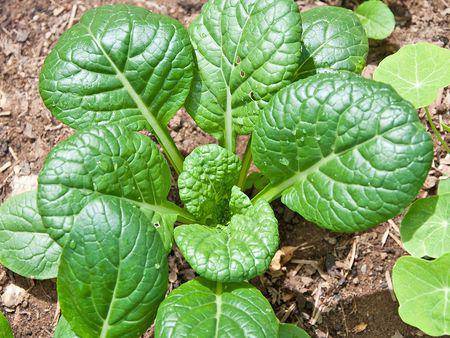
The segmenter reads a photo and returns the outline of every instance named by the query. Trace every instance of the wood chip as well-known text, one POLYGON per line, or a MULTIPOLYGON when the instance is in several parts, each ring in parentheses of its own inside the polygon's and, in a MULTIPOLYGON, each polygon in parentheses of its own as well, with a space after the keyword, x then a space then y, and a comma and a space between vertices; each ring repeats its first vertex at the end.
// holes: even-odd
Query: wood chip
POLYGON ((368 324, 366 323, 359 323, 361 324, 356 325, 352 330, 353 333, 357 334, 362 332, 367 328, 368 324))
POLYGON ((389 292, 390 292, 391 297, 394 302, 398 302, 397 301, 393 288, 393 285, 392 280, 390 274, 391 273, 387 270, 385 273, 385 276, 389 292))
POLYGON ((3 172, 7 170, 12 164, 10 161, 7 161, 7 162, 3 164, 0 168, 0 172, 3 172))
POLYGON ((9 146, 8 149, 11 155, 14 159, 16 161, 18 161, 18 158, 15 152, 12 148, 12 147, 9 146))
POLYGON ((2 111, 4 112, 0 112, 0 117, 6 117, 11 116, 11 112, 9 111, 2 111))
POLYGON ((390 232, 390 228, 387 228, 385 232, 382 237, 381 244, 381 245, 383 248, 386 242, 390 232))
POLYGON ((74 4, 72 8, 69 20, 67 27, 68 28, 72 27, 76 14, 78 5, 76 4, 74 4))

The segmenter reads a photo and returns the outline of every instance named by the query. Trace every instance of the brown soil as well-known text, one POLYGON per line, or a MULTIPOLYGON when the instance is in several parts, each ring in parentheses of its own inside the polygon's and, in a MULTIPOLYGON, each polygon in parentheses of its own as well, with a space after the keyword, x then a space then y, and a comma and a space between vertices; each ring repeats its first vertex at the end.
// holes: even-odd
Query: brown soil
MULTIPOLYGON (((401 216, 372 230, 352 235, 335 234, 319 229, 275 202, 274 206, 279 220, 283 251, 288 252, 288 246, 298 247, 290 261, 281 261, 281 267, 252 281, 270 300, 281 321, 298 323, 314 336, 352 336, 379 337, 424 336, 418 330, 403 324, 397 313, 397 305, 390 290, 390 271, 397 258, 405 253, 399 242, 398 226, 401 216)), ((84 1, 56 0, 0 0, 0 201, 8 196, 32 185, 47 153, 54 145, 71 134, 71 130, 55 120, 41 102, 37 91, 38 75, 41 64, 60 34, 75 22, 85 10, 94 6, 117 1, 88 0, 84 1)), ((373 42, 365 75, 370 76, 379 61, 405 44, 420 41, 428 41, 448 48, 449 40, 448 4, 443 0, 393 0, 388 2, 396 16, 397 26, 392 36, 383 42, 373 42)), ((24 279, 0 266, 0 295, 11 282, 26 290, 26 297, 16 306, 9 308, 0 303, 0 308, 7 316, 17 337, 51 337, 59 315, 54 281, 41 282, 24 279)), ((199 144, 210 143, 213 139, 201 131, 184 111, 180 111, 170 123, 172 137, 185 155, 199 144)), ((197 15, 204 1, 186 0, 127 1, 176 18, 186 25, 197 15)), ((419 198, 434 193, 437 179, 445 173, 450 176, 450 158, 436 145, 435 162, 419 198)), ((172 289, 195 275, 176 250, 170 257, 171 273, 169 277, 172 289)), ((449 123, 450 94, 445 90, 431 108, 436 122, 442 119, 449 123)), ((303 1, 298 2, 301 9, 328 4, 354 7, 357 1, 303 1)))

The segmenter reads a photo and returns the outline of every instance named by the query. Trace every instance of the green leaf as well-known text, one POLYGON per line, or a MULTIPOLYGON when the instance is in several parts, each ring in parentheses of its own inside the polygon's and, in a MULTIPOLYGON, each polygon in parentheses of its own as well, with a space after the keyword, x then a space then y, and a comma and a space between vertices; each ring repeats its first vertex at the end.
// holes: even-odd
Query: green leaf
POLYGON ((278 336, 278 321, 269 303, 259 291, 247 282, 225 284, 208 281, 202 278, 197 278, 182 285, 170 293, 159 308, 155 324, 155 336, 160 338, 173 337, 179 338, 196 337, 200 338, 221 337, 265 337, 269 338, 278 336))
POLYGON ((256 166, 271 180, 271 184, 256 196, 254 200, 265 199, 270 201, 281 195, 283 203, 310 221, 333 231, 350 232, 364 230, 387 220, 398 214, 415 198, 427 175, 433 156, 433 146, 430 136, 423 127, 414 108, 399 96, 389 86, 346 72, 339 74, 321 74, 296 82, 279 92, 264 111, 253 136, 252 149, 256 166))
POLYGON ((394 15, 391 11, 388 6, 381 1, 377 0, 369 0, 371 1, 366 1, 359 5, 355 10, 356 14, 360 20, 365 30, 368 37, 372 39, 381 40, 387 38, 393 31, 395 27, 395 19, 394 15))
POLYGON ((225 282, 237 282, 247 280, 263 273, 268 267, 279 245, 278 230, 278 224, 270 205, 262 199, 252 207, 249 199, 238 188, 234 186, 232 202, 245 199, 241 210, 236 208, 237 203, 233 203, 231 209, 243 213, 233 215, 229 223, 225 225, 219 225, 212 227, 196 224, 178 226, 175 230, 175 240, 183 255, 196 272, 200 275, 210 280, 225 282))
POLYGON ((309 334, 305 331, 294 324, 280 323, 279 332, 278 338, 310 338, 309 334))
POLYGON ((293 73, 298 68, 301 49, 301 20, 297 5, 293 0, 251 0, 247 1, 227 0, 210 0, 204 5, 201 13, 189 28, 192 43, 196 52, 198 67, 198 72, 194 79, 193 89, 186 103, 186 108, 200 127, 224 143, 227 149, 232 150, 234 146, 234 133, 245 134, 252 132, 259 110, 267 104, 274 93, 293 81, 293 73))
POLYGON ((232 188, 238 179, 241 166, 241 161, 235 154, 215 144, 210 144, 198 147, 188 156, 187 156, 183 165, 183 172, 179 175, 178 184, 180 197, 189 212, 198 218, 200 223, 215 224, 226 221, 229 217, 228 212, 228 206, 232 188))
POLYGON ((168 265, 164 246, 156 229, 149 225, 149 220, 134 204, 112 196, 103 196, 89 203, 78 216, 69 238, 69 242, 64 248, 58 273, 57 290, 62 312, 76 334, 82 337, 138 337, 149 327, 156 313, 157 307, 162 300, 166 291, 168 275, 168 265))
POLYGON ((32 191, 11 197, 0 206, 0 260, 1 264, 18 274, 28 278, 39 279, 47 279, 56 278, 60 255, 62 248, 48 235, 47 230, 44 226, 36 205, 36 192, 32 191))
POLYGON ((429 257, 436 258, 450 251, 450 233, 448 229, 450 225, 450 191, 446 191, 449 185, 444 179, 439 186, 438 196, 434 196, 418 200, 411 205, 401 224, 400 230, 402 241, 406 250, 412 255, 418 257, 429 257))
POLYGON ((64 317, 62 314, 60 318, 54 332, 53 338, 79 338, 73 331, 70 325, 64 317))
POLYGON ((0 336, 3 338, 14 338, 12 330, 7 320, 3 314, 4 313, 0 312, 0 336))
POLYGON ((398 52, 385 58, 376 69, 374 73, 374 80, 390 84, 403 98, 411 102, 415 108, 419 108, 427 106, 434 102, 440 89, 450 85, 450 50, 442 48, 432 44, 423 42, 402 47, 398 52))
POLYGON ((174 213, 171 209, 173 205, 166 201, 170 187, 170 172, 167 163, 155 144, 147 137, 116 125, 110 125, 79 132, 57 145, 50 153, 39 176, 38 197, 38 207, 45 226, 49 228, 49 233, 59 244, 64 245, 75 218, 85 205, 90 201, 102 195, 110 195, 120 197, 135 204, 144 209, 148 209, 150 220, 154 211, 161 214, 174 213))
POLYGON ((257 191, 259 191, 263 189, 268 183, 269 185, 269 179, 262 174, 258 172, 252 172, 247 178, 245 182, 244 191, 248 190, 254 187, 257 191))
POLYGON ((448 178, 442 179, 442 176, 438 187, 438 195, 450 194, 450 178, 448 178))
POLYGON ((400 304, 399 311, 400 316, 404 322, 418 328, 427 334, 433 336, 442 336, 450 333, 450 282, 449 278, 450 252, 433 261, 427 261, 419 258, 411 257, 401 257, 396 263, 393 269, 393 284, 395 293, 400 304))
POLYGON ((365 65, 369 47, 368 40, 363 27, 355 14, 350 10, 338 7, 328 6, 321 6, 306 11, 302 13, 302 34, 303 50, 300 65, 295 75, 295 79, 304 78, 317 73, 345 70, 357 73, 361 73, 365 65))
POLYGON ((40 77, 40 92, 45 104, 59 120, 76 129, 85 129, 96 125, 114 122, 122 124, 134 130, 149 128, 149 116, 165 125, 181 106, 188 94, 193 76, 193 53, 187 32, 179 22, 168 17, 152 13, 143 8, 125 5, 112 5, 93 8, 83 15, 79 22, 62 35, 53 49, 46 59, 40 77))
POLYGON ((173 214, 164 214, 154 213, 151 219, 153 224, 157 230, 163 242, 165 250, 167 254, 172 250, 173 242, 173 238, 174 224, 177 220, 177 216, 173 214))

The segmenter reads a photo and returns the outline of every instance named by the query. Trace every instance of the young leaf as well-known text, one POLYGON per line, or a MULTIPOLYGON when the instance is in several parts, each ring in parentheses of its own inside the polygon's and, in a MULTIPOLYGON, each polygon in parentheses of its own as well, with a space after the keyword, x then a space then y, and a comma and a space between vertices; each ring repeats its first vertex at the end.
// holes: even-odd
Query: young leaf
POLYGON ((232 188, 238 178, 241 167, 241 162, 239 158, 231 152, 215 144, 210 144, 198 147, 185 159, 183 166, 183 172, 179 175, 178 184, 180 197, 189 212, 195 216, 202 223, 214 225, 228 220, 228 205, 232 188))
MULTIPOLYGON (((174 214, 176 206, 166 201, 170 187, 170 172, 166 161, 150 138, 116 125, 110 125, 79 132, 56 146, 50 153, 39 176, 38 197, 38 206, 45 226, 49 228, 50 235, 62 245, 66 242, 67 236, 77 215, 88 202, 102 195, 110 195, 120 197, 135 204, 144 209, 162 214, 169 213, 174 214)), ((153 215, 148 215, 150 220, 153 215)))
POLYGON ((62 249, 48 234, 46 229, 38 212, 36 204, 36 192, 32 191, 11 197, 0 206, 0 263, 9 269, 24 277, 36 279, 48 279, 56 277, 60 256, 62 249))
POLYGON ((369 0, 371 1, 366 1, 359 5, 355 10, 356 14, 360 20, 365 30, 368 37, 372 39, 381 40, 387 38, 393 31, 395 27, 395 19, 394 15, 386 4, 379 0, 369 0))
POLYGON ((396 53, 385 58, 376 69, 374 73, 374 80, 392 85, 397 92, 404 98, 412 103, 416 109, 430 105, 436 99, 439 89, 450 85, 450 50, 442 48, 432 44, 423 42, 404 46, 396 53))
POLYGON ((173 214, 165 214, 153 213, 153 218, 152 216, 151 221, 157 230, 161 238, 164 245, 165 250, 167 254, 172 250, 173 242, 173 238, 174 224, 177 219, 177 215, 173 214))
POLYGON ((118 337, 124 335, 131 337, 137 337, 147 329, 155 316, 158 305, 163 298, 167 287, 168 265, 164 247, 159 235, 154 227, 149 226, 149 220, 134 204, 112 196, 104 196, 88 203, 78 216, 70 235, 68 244, 64 247, 58 274, 57 289, 62 312, 76 334, 82 337, 118 337))
MULTIPOLYGON (((178 154, 165 126, 184 102, 189 92, 193 76, 193 52, 187 32, 179 22, 168 17, 152 13, 142 8, 125 5, 111 5, 91 9, 82 16, 81 20, 61 36, 51 53, 47 57, 40 76, 40 92, 44 102, 56 118, 76 129, 86 129, 100 124, 119 123, 133 130, 152 129, 173 162, 171 155, 178 154)), ((182 159, 178 159, 178 164, 181 170, 182 159)))
POLYGON ((232 196, 232 204, 231 209, 242 213, 233 215, 229 223, 225 225, 219 225, 212 227, 196 224, 179 226, 174 230, 175 241, 186 259, 198 274, 210 280, 225 282, 237 282, 247 280, 263 273, 268 267, 279 245, 278 230, 278 223, 270 206, 266 201, 261 200, 253 206, 247 196, 234 186, 232 196), (243 201, 241 210, 237 209, 237 200, 243 201))
POLYGON ((442 179, 442 176, 438 187, 438 195, 450 194, 450 178, 448 178, 442 179))
POLYGON ((12 330, 7 320, 3 314, 4 313, 0 312, 0 337, 5 338, 14 338, 12 330))
POLYGON ((310 338, 310 337, 307 332, 297 326, 298 325, 284 323, 280 323, 279 329, 279 333, 278 337, 281 338, 310 338))
POLYGON ((70 325, 64 317, 62 314, 60 317, 54 333, 53 338, 80 338, 73 331, 70 325))
POLYGON ((175 338, 200 337, 204 338, 213 337, 278 337, 278 321, 269 303, 258 289, 246 282, 225 284, 208 281, 202 278, 197 278, 182 285, 170 293, 159 307, 155 323, 155 336, 161 338, 175 338))
POLYGON ((264 175, 271 179, 271 184, 257 195, 254 201, 261 199, 272 200, 280 195, 284 204, 307 219, 333 231, 350 232, 367 229, 391 218, 399 213, 415 198, 427 175, 433 156, 433 147, 430 136, 421 124, 414 108, 394 92, 389 86, 347 72, 331 74, 321 74, 296 82, 279 92, 264 111, 253 135, 252 150, 255 163, 264 175))
POLYGON ((399 310, 399 314, 403 321, 408 324, 417 327, 428 335, 435 336, 442 336, 450 333, 450 281, 448 277, 449 273, 450 259, 450 252, 433 261, 427 261, 419 258, 411 257, 401 257, 396 263, 393 269, 393 284, 395 293, 400 304, 399 310))
POLYGON ((448 229, 450 225, 450 193, 441 193, 440 191, 438 196, 434 196, 418 200, 411 205, 401 224, 400 230, 402 241, 406 250, 412 255, 418 257, 422 257, 426 256, 436 258, 450 251, 450 233, 448 229))
POLYGON ((300 65, 295 75, 295 79, 304 78, 319 73, 341 70, 345 70, 357 73, 361 73, 365 65, 366 59, 368 52, 368 40, 362 25, 354 13, 347 9, 331 6, 321 6, 306 11, 302 13, 302 34, 303 50, 300 65))
POLYGON ((297 5, 293 0, 251 0, 247 1, 227 0, 210 0, 203 7, 201 14, 191 25, 189 29, 192 43, 196 52, 198 67, 198 72, 194 80, 193 89, 186 103, 186 108, 200 127, 220 140, 228 150, 234 150, 234 134, 246 134, 252 131, 260 109, 266 105, 274 93, 292 81, 294 72, 298 68, 301 49, 301 20, 297 5))

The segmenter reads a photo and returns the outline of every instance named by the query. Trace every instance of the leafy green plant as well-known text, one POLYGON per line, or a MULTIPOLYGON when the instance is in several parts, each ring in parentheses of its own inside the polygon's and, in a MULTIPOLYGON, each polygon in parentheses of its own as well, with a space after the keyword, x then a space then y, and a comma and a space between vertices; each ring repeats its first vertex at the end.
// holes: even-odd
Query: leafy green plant
POLYGON ((379 40, 387 38, 393 31, 395 27, 395 18, 393 14, 387 5, 383 1, 377 0, 370 0, 362 2, 355 10, 355 13, 360 20, 365 30, 368 37, 372 39, 379 40))
POLYGON ((9 199, 2 207, 0 221, 0 262, 14 271, 30 277, 49 278, 57 276, 57 292, 63 314, 55 334, 92 337, 140 336, 154 320, 157 337, 216 336, 250 337, 305 336, 303 330, 279 323, 264 295, 246 281, 265 272, 279 244, 277 221, 269 203, 280 196, 285 205, 321 227, 345 233, 367 229, 400 213, 414 199, 427 174, 433 156, 431 139, 421 124, 413 107, 388 85, 359 77, 368 51, 367 35, 354 12, 334 7, 317 8, 300 14, 294 0, 245 1, 210 0, 187 32, 177 21, 127 5, 104 6, 88 11, 77 24, 64 33, 47 58, 40 75, 40 91, 45 104, 56 118, 76 129, 76 133, 56 146, 49 154, 40 173, 37 191, 9 199), (183 104, 199 126, 217 138, 219 143, 198 147, 184 160, 167 132, 166 123, 183 104), (165 298, 168 276, 167 256, 174 241, 199 277, 179 287, 165 298), (257 182, 270 182, 252 199, 243 192, 252 158, 261 172, 257 182), (179 175, 177 182, 183 208, 168 200, 172 174, 166 159, 179 175), (242 160, 235 153, 236 135, 252 135, 242 160), (153 132, 163 152, 146 136, 137 132, 143 129, 153 132))
POLYGON ((450 179, 440 181, 438 195, 418 200, 411 205, 402 222, 400 230, 403 244, 406 250, 412 255, 418 257, 426 257, 436 258, 450 251, 450 234, 448 230, 450 219, 450 179))
POLYGON ((450 85, 450 50, 428 43, 422 42, 416 44, 404 46, 396 53, 384 59, 374 73, 374 79, 392 85, 397 92, 404 98, 412 103, 415 108, 424 108, 429 123, 436 137, 440 142, 447 153, 450 153, 450 148, 440 134, 433 122, 428 106, 436 100, 439 89, 443 88, 450 85))
POLYGON ((13 333, 11 328, 7 320, 3 314, 3 313, 0 312, 0 333, 1 337, 8 338, 13 338, 13 333))
POLYGON ((403 321, 422 330, 426 333, 433 336, 443 336, 450 333, 450 281, 448 277, 450 262, 450 252, 433 261, 428 261, 415 257, 401 257, 396 263, 393 270, 393 284, 395 292, 400 304, 399 313, 403 321))

